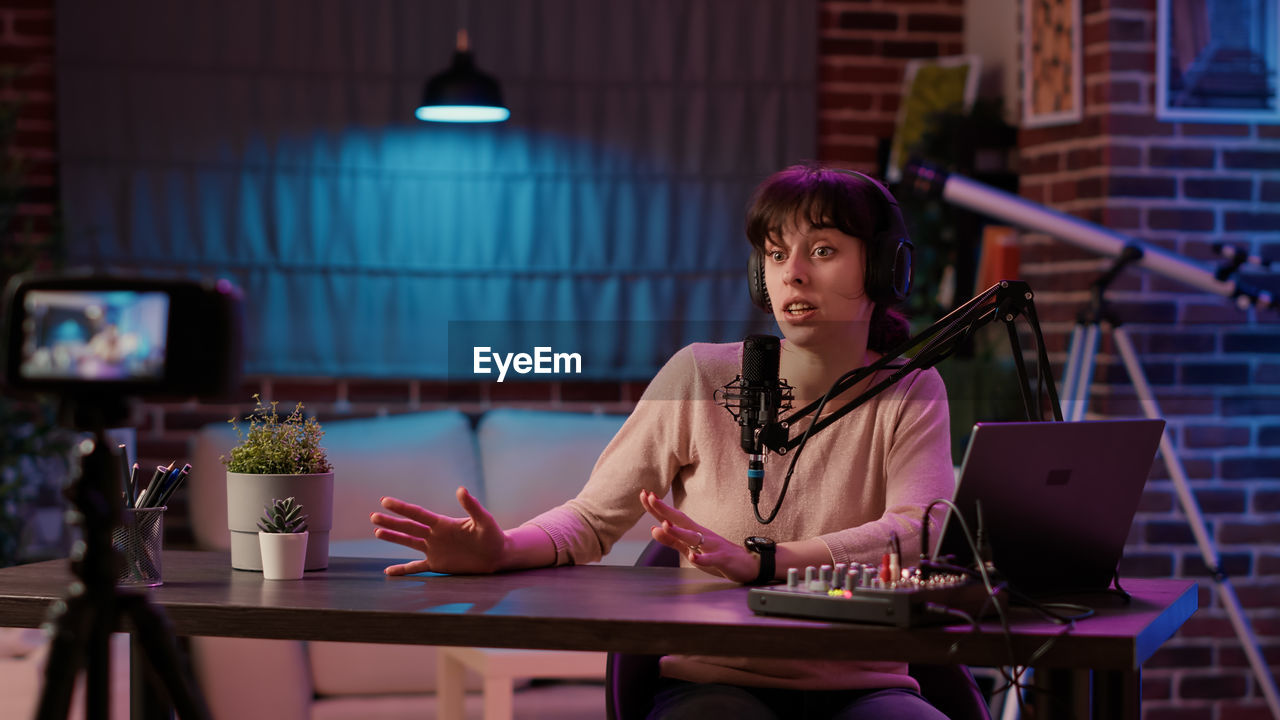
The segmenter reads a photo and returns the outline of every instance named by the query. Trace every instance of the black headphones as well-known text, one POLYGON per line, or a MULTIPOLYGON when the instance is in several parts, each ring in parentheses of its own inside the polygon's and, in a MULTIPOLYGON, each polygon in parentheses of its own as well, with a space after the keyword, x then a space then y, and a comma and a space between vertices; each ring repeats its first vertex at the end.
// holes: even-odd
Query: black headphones
MULTIPOLYGON (((865 289, 870 300, 876 304, 892 305, 903 301, 909 293, 912 282, 912 258, 914 246, 909 239, 904 220, 895 198, 885 187, 869 176, 852 170, 834 169, 876 189, 878 196, 882 198, 882 216, 879 229, 866 245, 865 289)), ((749 259, 748 274, 750 296, 753 303, 764 312, 773 313, 766 286, 762 253, 753 251, 749 259)))

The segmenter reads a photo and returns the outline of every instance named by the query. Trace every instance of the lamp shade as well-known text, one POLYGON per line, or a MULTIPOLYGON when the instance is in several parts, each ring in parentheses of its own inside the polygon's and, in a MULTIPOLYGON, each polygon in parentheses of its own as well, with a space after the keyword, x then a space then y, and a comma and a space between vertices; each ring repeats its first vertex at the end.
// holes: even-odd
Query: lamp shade
POLYGON ((509 118, 510 113, 503 102, 499 85, 495 79, 477 68, 469 50, 460 49, 455 52, 450 66, 442 72, 432 76, 425 83, 421 105, 415 111, 416 118, 424 121, 445 122, 502 122, 509 118))

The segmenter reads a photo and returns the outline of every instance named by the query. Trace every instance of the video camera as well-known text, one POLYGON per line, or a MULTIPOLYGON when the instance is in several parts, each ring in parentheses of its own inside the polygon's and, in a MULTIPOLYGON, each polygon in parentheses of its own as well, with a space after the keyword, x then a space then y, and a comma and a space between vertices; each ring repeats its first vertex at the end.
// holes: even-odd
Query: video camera
POLYGON ((48 393, 76 399, 140 397, 214 400, 227 399, 237 393, 242 360, 242 292, 226 279, 210 283, 94 275, 22 275, 14 276, 5 291, 3 383, 18 394, 48 393))

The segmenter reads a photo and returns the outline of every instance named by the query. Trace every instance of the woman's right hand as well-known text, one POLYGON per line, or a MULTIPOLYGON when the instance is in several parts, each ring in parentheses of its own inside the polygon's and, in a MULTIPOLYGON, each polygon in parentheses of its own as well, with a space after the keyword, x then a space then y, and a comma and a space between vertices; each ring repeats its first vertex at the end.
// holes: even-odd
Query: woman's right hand
POLYGON ((386 575, 404 575, 430 571, 453 574, 488 574, 500 569, 507 538, 502 529, 483 505, 464 488, 458 487, 457 498, 468 517, 459 518, 442 515, 392 497, 382 497, 380 505, 394 515, 378 512, 371 513, 370 520, 376 527, 374 537, 423 552, 423 559, 386 567, 386 575))

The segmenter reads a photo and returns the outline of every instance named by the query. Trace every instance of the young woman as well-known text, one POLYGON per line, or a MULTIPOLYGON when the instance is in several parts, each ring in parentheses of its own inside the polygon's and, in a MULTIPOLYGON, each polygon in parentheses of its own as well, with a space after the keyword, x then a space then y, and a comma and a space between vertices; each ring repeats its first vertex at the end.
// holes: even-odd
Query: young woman
MULTIPOLYGON (((907 557, 918 556, 924 509, 934 498, 952 496, 953 478, 945 388, 936 371, 914 372, 808 441, 777 519, 765 526, 755 519, 744 484, 745 462, 735 421, 712 397, 741 369, 742 344, 694 344, 677 352, 658 373, 626 422, 602 454, 580 495, 514 529, 502 530, 476 499, 460 488, 457 496, 468 517, 450 517, 388 497, 371 517, 377 537, 424 552, 423 559, 387 567, 390 576, 419 572, 480 573, 596 561, 647 512, 654 523, 653 538, 682 552, 682 563, 742 584, 784 577, 788 567, 877 561, 895 536, 907 557)), ((790 167, 768 178, 757 190, 748 213, 747 230, 767 294, 754 298, 775 317, 783 336, 779 375, 793 387, 797 409, 819 398, 847 370, 868 364, 906 337, 906 322, 888 309, 896 294, 884 288, 895 248, 869 248, 868 243, 888 241, 897 211, 882 189, 864 176, 814 165, 790 167)), ((662 686, 651 718, 705 717, 711 710, 737 717, 942 718, 918 693, 904 663, 811 661, 790 659, 670 656, 662 658, 662 686)), ((767 464, 760 511, 766 515, 774 504, 790 459, 773 457, 767 464)), ((835 409, 877 380, 870 377, 827 407, 835 409)))

